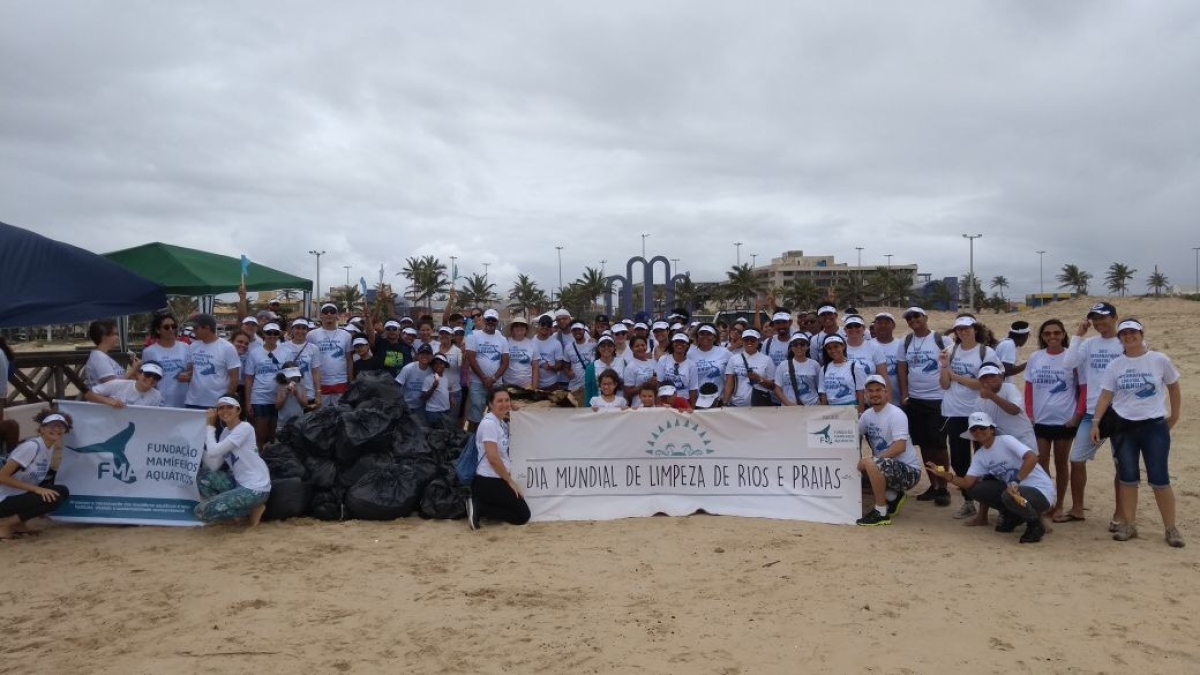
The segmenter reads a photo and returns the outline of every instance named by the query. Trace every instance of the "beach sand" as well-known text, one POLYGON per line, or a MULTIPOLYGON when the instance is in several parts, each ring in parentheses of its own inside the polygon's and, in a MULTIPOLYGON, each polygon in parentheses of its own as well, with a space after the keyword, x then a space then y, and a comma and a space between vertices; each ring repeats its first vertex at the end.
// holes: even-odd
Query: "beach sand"
MULTIPOLYGON (((183 529, 52 525, 35 539, 1 542, 0 605, 6 639, 0 642, 0 672, 86 673, 657 673, 941 673, 965 668, 972 673, 1200 673, 1200 633, 1193 622, 1200 611, 1200 482, 1195 441, 1200 434, 1200 356, 1189 332, 1200 320, 1200 302, 1114 298, 1122 315, 1143 319, 1151 346, 1169 353, 1182 373, 1184 417, 1174 431, 1172 472, 1187 549, 1168 549, 1149 489, 1142 489, 1139 516, 1142 538, 1121 544, 1109 538, 1113 467, 1106 458, 1090 464, 1088 521, 1057 525, 1039 545, 1018 545, 1016 535, 962 526, 947 509, 910 501, 891 527, 868 528, 714 516, 498 526, 470 532, 464 522, 401 521, 392 523, 291 521, 244 531, 234 528, 183 529)), ((1009 320, 1059 317, 1072 329, 1092 301, 1077 300, 1015 315, 981 315, 1001 333, 1009 320)), ((948 314, 937 314, 933 326, 949 326, 948 314)), ((1020 360, 1037 348, 1032 339, 1020 360)))

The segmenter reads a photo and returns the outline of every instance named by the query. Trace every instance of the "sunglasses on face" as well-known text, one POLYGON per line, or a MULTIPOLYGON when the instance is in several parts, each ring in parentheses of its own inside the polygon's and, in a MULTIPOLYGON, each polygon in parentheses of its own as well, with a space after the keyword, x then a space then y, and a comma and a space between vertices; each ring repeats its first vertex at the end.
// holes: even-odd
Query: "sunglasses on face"
POLYGON ((400 329, 397 327, 389 327, 384 330, 391 332, 399 331, 400 329))
POLYGON ((281 335, 281 331, 264 331, 264 336, 270 336, 277 337, 281 335))
POLYGON ((336 310, 332 309, 324 309, 319 312, 323 315, 328 314, 336 314, 337 312, 336 310))
POLYGON ((482 317, 482 314, 472 314, 472 318, 474 319, 478 319, 482 317))

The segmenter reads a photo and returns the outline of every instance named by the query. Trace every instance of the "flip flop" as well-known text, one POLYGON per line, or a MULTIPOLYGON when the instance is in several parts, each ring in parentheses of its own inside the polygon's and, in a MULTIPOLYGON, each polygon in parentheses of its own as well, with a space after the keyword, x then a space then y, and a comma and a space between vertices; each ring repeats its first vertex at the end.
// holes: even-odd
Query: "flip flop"
POLYGON ((1086 520, 1086 517, 1077 516, 1068 512, 1059 517, 1052 518, 1052 522, 1059 523, 1082 522, 1086 520))

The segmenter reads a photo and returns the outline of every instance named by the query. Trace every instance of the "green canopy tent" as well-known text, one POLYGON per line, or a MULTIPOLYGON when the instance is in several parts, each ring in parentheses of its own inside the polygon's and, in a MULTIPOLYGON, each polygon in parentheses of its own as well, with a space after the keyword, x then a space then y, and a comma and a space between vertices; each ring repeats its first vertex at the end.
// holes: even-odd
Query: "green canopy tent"
MULTIPOLYGON (((136 247, 107 253, 105 257, 163 286, 167 295, 202 296, 236 292, 242 280, 240 259, 188 248, 155 242, 136 247)), ((257 264, 251 264, 245 279, 246 290, 258 291, 294 288, 310 292, 314 289, 312 281, 257 264)))

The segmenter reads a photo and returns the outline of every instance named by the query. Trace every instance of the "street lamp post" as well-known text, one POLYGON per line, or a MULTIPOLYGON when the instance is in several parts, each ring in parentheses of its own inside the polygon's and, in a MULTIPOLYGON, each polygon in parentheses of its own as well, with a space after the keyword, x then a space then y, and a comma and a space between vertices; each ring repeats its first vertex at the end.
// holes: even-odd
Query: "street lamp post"
MULTIPOLYGON (((1042 250, 1036 251, 1039 256, 1039 295, 1044 295, 1044 268, 1043 264, 1046 251, 1042 250)), ((1039 298, 1038 305, 1039 306, 1045 302, 1045 298, 1039 298)))
MULTIPOLYGON (((558 261, 558 276, 559 296, 560 306, 561 304, 561 295, 563 287, 562 276, 562 270, 561 251, 563 250, 563 246, 556 246, 558 261)), ((643 240, 643 246, 644 244, 644 238, 643 240)))
POLYGON ((1200 247, 1193 247, 1196 257, 1195 269, 1196 287, 1195 292, 1200 295, 1200 247))
POLYGON ((857 267, 861 268, 862 264, 862 251, 866 247, 858 246, 854 248, 856 248, 857 252, 857 267))
POLYGON ((348 289, 350 285, 350 271, 353 267, 348 265, 343 265, 343 267, 346 271, 346 288, 348 289))
POLYGON ((887 268, 890 269, 891 267, 891 260, 894 254, 884 254, 885 258, 887 258, 887 268))
POLYGON ((326 253, 323 249, 322 251, 310 250, 309 254, 316 256, 317 260, 316 275, 316 286, 308 308, 309 317, 313 315, 313 305, 320 296, 320 257, 326 253))
POLYGON ((982 237, 983 234, 964 234, 961 236, 969 240, 970 251, 969 258, 968 293, 968 310, 974 314, 975 310, 974 300, 975 302, 975 279, 973 269, 973 248, 974 240, 982 237))
POLYGON ((736 252, 737 250, 736 261, 738 266, 740 267, 740 247, 742 246, 742 242, 735 242, 736 252))
POLYGON ((488 278, 488 274, 489 268, 491 263, 487 262, 483 262, 482 265, 483 265, 485 269, 484 278, 486 281, 488 278))
MULTIPOLYGON (((647 233, 641 233, 642 247, 642 257, 645 258, 646 254, 646 245, 645 240, 651 234, 647 233)), ((561 287, 561 282, 560 285, 561 287)))
POLYGON ((752 268, 756 268, 756 262, 757 254, 753 253, 751 253, 752 263, 752 268))

